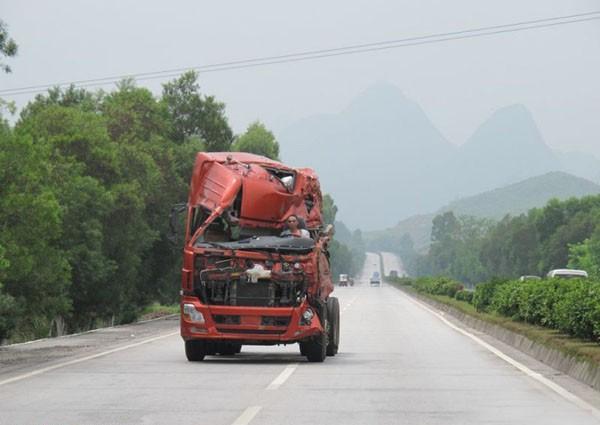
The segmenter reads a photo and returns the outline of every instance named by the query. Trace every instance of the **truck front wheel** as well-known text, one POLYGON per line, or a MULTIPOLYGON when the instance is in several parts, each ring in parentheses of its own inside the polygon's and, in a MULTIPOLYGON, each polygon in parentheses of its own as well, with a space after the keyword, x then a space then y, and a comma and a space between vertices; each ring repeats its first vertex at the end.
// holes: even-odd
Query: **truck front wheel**
POLYGON ((187 358, 189 362, 196 361, 202 361, 206 354, 206 344, 202 341, 193 340, 185 341, 185 353, 187 358))
POLYGON ((327 334, 328 333, 324 332, 319 335, 314 337, 308 341, 301 343, 301 352, 303 352, 307 358, 308 362, 322 362, 325 360, 327 353, 327 345, 328 339, 327 334))
POLYGON ((340 334, 340 313, 339 302, 336 297, 329 297, 327 301, 328 335, 327 356, 335 356, 338 352, 340 334))

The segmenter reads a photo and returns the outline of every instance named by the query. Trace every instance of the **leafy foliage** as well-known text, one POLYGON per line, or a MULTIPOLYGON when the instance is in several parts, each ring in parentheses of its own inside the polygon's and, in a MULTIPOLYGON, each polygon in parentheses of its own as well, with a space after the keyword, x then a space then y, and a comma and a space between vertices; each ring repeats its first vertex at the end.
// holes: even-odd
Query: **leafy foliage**
POLYGON ((433 219, 432 241, 429 253, 415 257, 409 264, 409 270, 415 275, 447 275, 471 285, 497 277, 510 279, 523 275, 545 275, 550 269, 567 267, 581 267, 597 277, 600 269, 600 196, 596 195, 578 199, 574 198, 565 201, 551 200, 546 206, 515 217, 507 216, 495 224, 488 220, 464 216, 455 217, 452 212, 447 212, 433 219))
POLYGON ((496 279, 477 285, 474 292, 464 290, 461 284, 446 277, 421 277, 409 279, 396 279, 396 282, 413 286, 417 291, 428 294, 446 296, 472 304, 480 312, 492 313, 536 325, 553 328, 572 336, 600 342, 600 281, 593 279, 562 279, 524 280, 526 281, 496 279))
POLYGON ((435 295, 445 295, 453 298, 458 292, 463 290, 465 288, 461 283, 445 277, 423 277, 417 279, 413 282, 413 286, 419 291, 435 295))
POLYGON ((274 136, 262 123, 256 121, 249 126, 245 133, 239 136, 232 146, 233 151, 254 153, 260 155, 276 160, 279 160, 279 145, 274 136))
POLYGON ((202 96, 199 90, 198 74, 190 70, 177 79, 164 85, 161 103, 165 107, 168 118, 169 139, 180 145, 190 138, 199 138, 203 140, 207 151, 229 151, 234 136, 225 115, 225 105, 217 100, 212 96, 202 96))
MULTIPOLYGON (((190 72, 164 85, 161 98, 125 79, 111 92, 92 92, 75 87, 50 89, 47 94, 38 96, 21 111, 20 118, 13 127, 0 118, 0 295, 0 339, 22 340, 134 320, 149 305, 154 303, 171 304, 177 301, 181 253, 169 241, 168 213, 172 205, 185 200, 196 152, 208 150, 228 151, 234 138, 228 125, 223 103, 200 92, 196 73, 190 72)), ((270 131, 256 121, 237 140, 236 148, 278 158, 278 145, 270 131)), ((349 239, 358 241, 355 245, 333 241, 331 247, 333 269, 351 273, 362 264, 356 255, 364 255, 359 232, 349 239)), ((337 209, 331 197, 326 196, 324 216, 333 223, 337 209)))
POLYGON ((335 222, 335 218, 338 210, 333 199, 328 193, 323 196, 323 203, 322 212, 324 225, 336 223, 336 235, 329 245, 332 273, 335 280, 339 274, 348 274, 352 276, 356 275, 362 268, 365 258, 365 251, 364 244, 360 230, 351 233, 347 227, 341 222, 335 222))
MULTIPOLYGON (((14 39, 10 38, 8 34, 7 25, 0 19, 0 56, 8 57, 12 57, 16 55, 18 51, 18 47, 14 39)), ((11 67, 1 62, 0 63, 0 69, 7 73, 11 72, 11 67)))

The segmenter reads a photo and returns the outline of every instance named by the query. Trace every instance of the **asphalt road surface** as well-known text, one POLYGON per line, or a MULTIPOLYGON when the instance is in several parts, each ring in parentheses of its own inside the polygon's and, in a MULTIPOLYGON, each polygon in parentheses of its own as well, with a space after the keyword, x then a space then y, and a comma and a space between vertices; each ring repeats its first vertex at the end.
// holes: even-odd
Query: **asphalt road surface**
POLYGON ((0 424, 58 424, 171 424, 184 425, 303 424, 589 424, 600 423, 599 398, 597 393, 486 337, 461 328, 391 286, 370 287, 367 277, 380 268, 378 255, 369 254, 361 280, 354 287, 336 288, 342 310, 341 353, 321 364, 307 363, 295 347, 244 347, 241 354, 229 357, 209 357, 203 362, 186 362, 176 320, 164 320, 0 349, 0 424))
POLYGON ((395 270, 398 274, 399 277, 405 276, 407 275, 402 262, 398 256, 393 253, 387 252, 380 252, 383 263, 384 276, 388 276, 392 270, 395 270))

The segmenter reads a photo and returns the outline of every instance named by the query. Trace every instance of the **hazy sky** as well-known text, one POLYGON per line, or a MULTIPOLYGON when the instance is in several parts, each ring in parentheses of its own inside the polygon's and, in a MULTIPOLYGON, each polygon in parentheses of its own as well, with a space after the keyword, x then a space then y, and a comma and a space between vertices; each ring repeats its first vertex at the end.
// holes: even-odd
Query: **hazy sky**
MULTIPOLYGON (((0 0, 0 15, 20 47, 19 56, 9 61, 14 74, 0 76, 0 89, 209 64, 224 61, 400 38, 600 10, 600 1, 585 0, 411 1, 245 1, 57 1, 0 0)), ((260 119, 276 131, 295 120, 315 113, 338 112, 356 95, 375 82, 386 81, 398 86, 408 97, 418 102, 444 135, 452 142, 460 145, 493 111, 508 104, 523 103, 531 110, 547 143, 555 149, 588 151, 600 157, 600 20, 551 28, 312 61, 200 75, 202 90, 225 102, 232 127, 240 133, 253 120, 260 119)), ((139 82, 159 94, 160 81, 139 82)), ((30 96, 14 97, 21 106, 30 96)))

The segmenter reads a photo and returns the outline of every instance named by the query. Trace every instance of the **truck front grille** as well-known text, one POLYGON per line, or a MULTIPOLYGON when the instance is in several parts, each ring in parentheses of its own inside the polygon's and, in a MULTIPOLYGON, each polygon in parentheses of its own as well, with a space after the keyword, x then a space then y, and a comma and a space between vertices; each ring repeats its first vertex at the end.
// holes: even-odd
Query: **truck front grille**
POLYGON ((247 329, 239 329, 221 328, 217 327, 216 330, 222 333, 237 334, 249 334, 272 335, 280 335, 285 333, 286 329, 265 330, 261 330, 255 329, 257 330, 247 329))
POLYGON ((299 280, 286 281, 264 280, 260 280, 255 283, 249 282, 242 279, 237 279, 233 280, 208 280, 204 282, 197 282, 195 289, 196 293, 204 303, 211 305, 246 306, 267 307, 294 307, 299 305, 303 297, 305 290, 304 282, 299 280))

